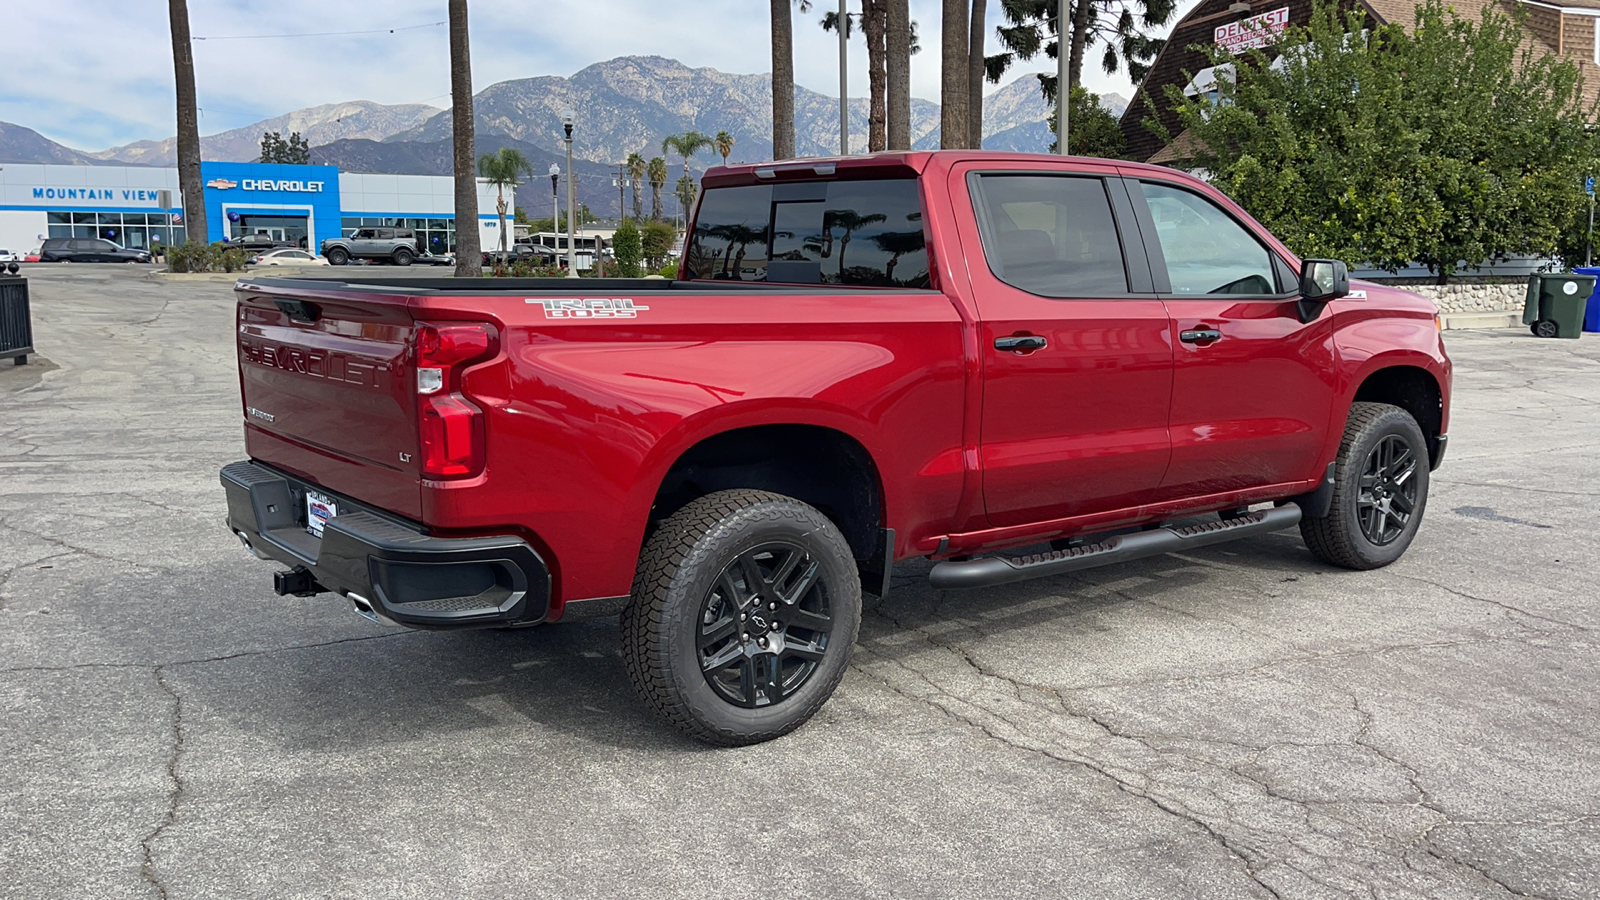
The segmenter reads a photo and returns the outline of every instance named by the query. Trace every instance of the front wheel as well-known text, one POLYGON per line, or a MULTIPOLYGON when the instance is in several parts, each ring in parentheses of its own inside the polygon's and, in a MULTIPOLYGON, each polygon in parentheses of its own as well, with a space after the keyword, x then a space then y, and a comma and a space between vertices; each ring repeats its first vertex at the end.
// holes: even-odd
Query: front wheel
POLYGON ((648 541, 637 568, 631 599, 621 616, 624 661, 631 681, 645 701, 674 728, 699 740, 728 747, 778 738, 803 724, 823 705, 844 675, 859 627, 861 607, 860 581, 849 546, 835 525, 815 508, 786 496, 751 490, 729 490, 700 497, 667 519, 648 541))
POLYGON ((345 250, 338 248, 334 248, 327 251, 325 256, 329 264, 341 266, 347 264, 349 260, 349 255, 345 250))
POLYGON ((1335 465, 1335 489, 1328 516, 1301 519, 1301 533, 1308 548, 1323 561, 1349 569, 1368 570, 1388 565, 1404 554, 1419 528, 1426 504, 1429 481, 1429 454, 1422 430, 1411 415, 1397 406, 1360 401, 1352 405, 1335 465))

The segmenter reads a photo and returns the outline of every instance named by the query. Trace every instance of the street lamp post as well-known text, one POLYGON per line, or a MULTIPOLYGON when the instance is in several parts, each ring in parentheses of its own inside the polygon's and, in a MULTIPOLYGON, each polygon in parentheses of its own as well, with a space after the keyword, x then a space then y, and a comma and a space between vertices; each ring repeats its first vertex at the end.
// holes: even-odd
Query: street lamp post
POLYGON ((577 209, 572 159, 572 137, 575 118, 575 111, 569 107, 563 111, 562 120, 565 136, 565 147, 568 178, 568 191, 567 251, 568 267, 566 278, 579 278, 576 268, 575 221, 577 209))
POLYGON ((548 171, 552 186, 552 201, 553 205, 552 232, 560 232, 558 180, 561 172, 559 164, 552 163, 548 171))

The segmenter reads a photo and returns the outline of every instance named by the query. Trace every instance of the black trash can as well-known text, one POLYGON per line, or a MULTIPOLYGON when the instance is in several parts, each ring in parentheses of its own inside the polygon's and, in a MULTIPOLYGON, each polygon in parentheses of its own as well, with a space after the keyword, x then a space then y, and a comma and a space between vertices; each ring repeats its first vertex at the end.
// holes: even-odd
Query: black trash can
POLYGON ((1596 276, 1566 272, 1530 274, 1524 309, 1523 320, 1535 335, 1541 337, 1578 338, 1582 332, 1587 301, 1596 284, 1596 276))
POLYGON ((29 302, 28 282, 26 278, 14 275, 0 274, 0 359, 11 358, 14 365, 26 365, 28 355, 34 353, 29 302))

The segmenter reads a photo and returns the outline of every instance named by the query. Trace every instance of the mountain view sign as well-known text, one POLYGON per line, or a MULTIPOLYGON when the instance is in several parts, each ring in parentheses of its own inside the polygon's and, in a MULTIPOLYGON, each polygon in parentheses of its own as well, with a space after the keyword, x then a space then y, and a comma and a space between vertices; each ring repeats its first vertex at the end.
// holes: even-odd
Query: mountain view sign
POLYGON ((1243 19, 1239 21, 1218 26, 1214 29, 1214 40, 1217 47, 1235 56, 1245 50, 1262 48, 1274 42, 1287 30, 1290 12, 1288 6, 1243 19))

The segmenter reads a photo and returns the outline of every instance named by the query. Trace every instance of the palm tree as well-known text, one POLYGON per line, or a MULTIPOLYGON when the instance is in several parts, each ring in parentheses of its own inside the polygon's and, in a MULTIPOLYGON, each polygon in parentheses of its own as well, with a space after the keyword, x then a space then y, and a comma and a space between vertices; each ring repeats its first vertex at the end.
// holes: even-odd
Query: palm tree
POLYGON ((728 165, 728 159, 735 144, 734 136, 723 130, 718 132, 712 140, 713 147, 722 157, 724 166, 728 165))
POLYGON ((913 231, 895 232, 882 232, 871 236, 871 241, 883 252, 892 254, 885 267, 885 276, 891 284, 895 284, 894 277, 894 270, 901 256, 923 250, 925 246, 925 236, 921 229, 913 231))
POLYGON ((693 155, 703 149, 709 148, 714 145, 714 139, 702 133, 695 131, 689 131, 682 134, 665 136, 661 145, 663 155, 673 151, 683 158, 684 176, 689 178, 690 172, 690 162, 693 155))
MULTIPOLYGON (((868 60, 869 112, 868 150, 873 152, 885 149, 886 145, 886 56, 885 49, 887 0, 861 0, 860 29, 867 43, 868 60)), ((822 17, 821 26, 824 31, 834 31, 838 26, 838 12, 829 12, 822 17)), ((856 29, 846 14, 846 37, 853 35, 856 29)))
POLYGON ((202 243, 210 241, 203 192, 194 69, 186 0, 169 0, 169 14, 176 82, 177 130, 176 146, 183 217, 187 240, 202 243))
POLYGON ((967 0, 942 0, 941 83, 941 148, 958 149, 965 146, 968 135, 967 108, 969 92, 968 81, 969 30, 967 0))
POLYGON ((638 152, 632 152, 628 157, 625 163, 626 171, 631 184, 633 200, 633 214, 635 219, 642 219, 642 200, 640 190, 646 174, 647 162, 638 152))
POLYGON ((661 219, 661 193, 666 184, 668 177, 668 168, 664 159, 660 156, 651 158, 647 164, 647 175, 651 188, 651 219, 657 221, 661 219))
POLYGON ((982 84, 985 71, 985 40, 986 0, 972 0, 968 57, 968 132, 966 148, 981 149, 982 135, 982 113, 983 105, 982 84))
POLYGON ((510 187, 515 197, 515 189, 519 183, 519 176, 533 174, 532 166, 521 152, 511 147, 502 147, 497 153, 481 155, 478 160, 478 173, 489 183, 497 187, 496 206, 499 220, 500 242, 500 264, 505 266, 507 249, 507 233, 506 222, 507 202, 504 195, 505 188, 510 187))
POLYGON ((696 184, 690 175, 683 175, 677 183, 675 193, 680 203, 680 207, 686 223, 696 195, 696 184))
POLYGON ((682 206, 686 216, 694 196, 694 185, 690 172, 690 161, 692 156, 701 149, 712 147, 715 139, 696 131, 689 131, 682 134, 666 136, 662 142, 662 153, 675 152, 683 157, 684 174, 680 180, 678 190, 681 196, 683 181, 687 180, 690 186, 689 193, 689 201, 682 206))
POLYGON ((792 0, 770 0, 771 32, 773 126, 772 130, 773 158, 778 161, 792 158, 795 154, 793 38, 790 6, 792 0))
POLYGON ((831 226, 840 228, 842 232, 839 242, 838 265, 839 277, 843 279, 845 268, 845 254, 853 232, 866 226, 886 221, 887 215, 875 213, 863 216, 853 210, 830 210, 825 213, 825 220, 831 221, 831 226))
POLYGON ((451 64, 452 126, 454 184, 454 205, 456 228, 456 277, 478 277, 482 274, 480 237, 478 227, 478 201, 474 162, 474 126, 467 0, 449 0, 448 13, 451 64))
POLYGON ((891 150, 907 150, 911 149, 909 107, 910 60, 912 39, 910 25, 909 0, 887 0, 885 45, 886 65, 886 100, 887 114, 886 147, 891 150))

